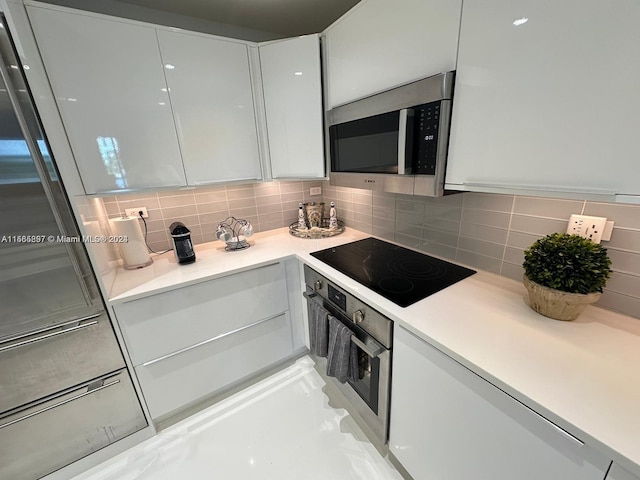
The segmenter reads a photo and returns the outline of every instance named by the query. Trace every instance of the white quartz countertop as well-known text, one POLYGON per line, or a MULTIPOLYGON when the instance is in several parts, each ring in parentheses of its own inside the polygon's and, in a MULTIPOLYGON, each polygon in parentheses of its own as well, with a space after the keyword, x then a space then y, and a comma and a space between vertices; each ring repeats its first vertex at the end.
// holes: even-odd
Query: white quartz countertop
POLYGON ((367 237, 364 233, 347 228, 342 235, 325 239, 302 239, 291 236, 286 228, 253 235, 249 249, 225 253, 222 241, 195 246, 197 260, 193 265, 177 265, 172 252, 156 257, 151 266, 135 271, 119 270, 114 281, 109 301, 116 304, 159 293, 295 256, 345 289, 506 392, 640 477, 640 320, 591 306, 574 322, 560 322, 537 314, 528 307, 525 289, 520 283, 482 271, 406 308, 398 306, 311 256, 312 252, 367 237))

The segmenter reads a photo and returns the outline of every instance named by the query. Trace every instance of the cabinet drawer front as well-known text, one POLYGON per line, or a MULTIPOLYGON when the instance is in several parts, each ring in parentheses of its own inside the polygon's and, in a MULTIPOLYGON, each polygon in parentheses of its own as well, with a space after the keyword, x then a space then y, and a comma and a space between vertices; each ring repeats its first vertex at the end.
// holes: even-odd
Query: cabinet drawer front
POLYGON ((611 460, 542 417, 496 387, 433 347, 402 328, 396 328, 394 335, 393 395, 390 422, 390 450, 414 478, 439 478, 449 480, 463 480, 474 478, 498 480, 505 479, 531 480, 546 479, 581 480, 601 480, 611 460))
POLYGON ((153 418, 156 419, 185 407, 204 397, 220 391, 237 382, 292 355, 291 323, 287 313, 276 317, 235 333, 164 359, 147 366, 136 366, 136 373, 140 382, 145 399, 153 418))
POLYGON ((40 478, 147 426, 144 416, 127 371, 123 370, 101 378, 102 383, 87 384, 40 404, 0 419, 0 478, 12 479, 25 478, 40 478))
POLYGON ((285 276, 282 264, 278 263, 141 299, 115 306, 116 315, 124 336, 133 364, 138 365, 234 330, 258 320, 274 316, 287 310, 287 293, 285 276))
POLYGON ((2 388, 0 399, 0 413, 36 400, 46 395, 74 386, 90 378, 94 378, 106 372, 117 370, 125 366, 123 358, 108 317, 105 312, 95 317, 91 316, 80 322, 69 323, 35 335, 0 344, 0 384, 2 388))

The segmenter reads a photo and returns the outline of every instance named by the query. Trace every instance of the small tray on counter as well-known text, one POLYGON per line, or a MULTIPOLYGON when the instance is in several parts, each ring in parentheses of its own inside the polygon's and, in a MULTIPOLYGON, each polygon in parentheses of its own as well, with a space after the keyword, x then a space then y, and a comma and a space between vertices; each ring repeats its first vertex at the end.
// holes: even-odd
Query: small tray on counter
POLYGON ((329 228, 329 218, 322 218, 321 227, 301 228, 298 227, 298 222, 292 223, 289 227, 289 233, 294 236, 301 238, 317 239, 330 237, 338 235, 345 231, 344 221, 338 220, 338 228, 329 228))

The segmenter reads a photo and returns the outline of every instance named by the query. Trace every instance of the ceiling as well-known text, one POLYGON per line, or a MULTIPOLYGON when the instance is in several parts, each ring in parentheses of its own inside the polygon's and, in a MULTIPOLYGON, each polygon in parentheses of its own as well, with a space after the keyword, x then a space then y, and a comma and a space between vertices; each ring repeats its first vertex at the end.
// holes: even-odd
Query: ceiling
POLYGON ((328 26, 359 2, 359 0, 118 0, 122 3, 164 11, 210 21, 240 26, 247 28, 269 32, 285 36, 294 36, 321 32, 328 26))

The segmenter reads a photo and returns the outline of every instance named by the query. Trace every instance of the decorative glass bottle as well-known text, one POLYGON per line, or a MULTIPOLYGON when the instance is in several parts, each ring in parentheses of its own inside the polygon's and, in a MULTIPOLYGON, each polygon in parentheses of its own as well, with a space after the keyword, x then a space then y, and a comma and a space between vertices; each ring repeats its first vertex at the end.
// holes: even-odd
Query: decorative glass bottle
POLYGON ((331 202, 330 205, 329 226, 330 229, 334 229, 338 228, 337 214, 336 211, 334 202, 331 202))
POLYGON ((307 229, 307 225, 306 224, 304 211, 302 203, 299 203, 298 220, 298 226, 297 224, 298 229, 307 229))

